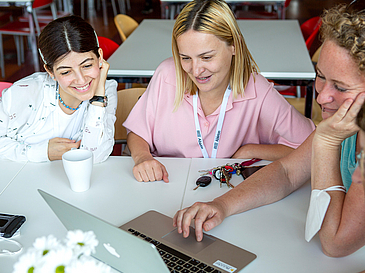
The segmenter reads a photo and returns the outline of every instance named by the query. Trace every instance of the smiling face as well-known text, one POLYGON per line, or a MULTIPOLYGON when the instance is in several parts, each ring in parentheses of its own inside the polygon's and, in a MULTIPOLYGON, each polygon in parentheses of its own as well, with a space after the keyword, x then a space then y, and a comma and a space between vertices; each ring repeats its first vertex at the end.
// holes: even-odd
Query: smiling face
POLYGON ((365 73, 360 71, 356 63, 350 55, 347 50, 339 46, 330 40, 326 40, 323 45, 317 65, 317 74, 315 84, 316 91, 318 92, 317 102, 321 105, 322 111, 322 118, 325 119, 333 115, 347 98, 355 99, 358 94, 365 91, 365 73))
POLYGON ((225 43, 212 34, 208 34, 192 30, 189 30, 177 38, 177 43, 181 64, 183 69, 197 86, 200 92, 211 92, 217 94, 223 94, 227 87, 229 82, 232 57, 235 53, 234 46, 230 46, 225 43))
POLYGON ((100 59, 93 52, 77 53, 72 51, 63 58, 55 62, 52 73, 48 72, 54 76, 59 85, 59 92, 62 99, 66 104, 72 107, 76 107, 83 101, 91 99, 94 95, 99 82, 100 72, 100 63, 102 59, 102 52, 100 49, 100 59))

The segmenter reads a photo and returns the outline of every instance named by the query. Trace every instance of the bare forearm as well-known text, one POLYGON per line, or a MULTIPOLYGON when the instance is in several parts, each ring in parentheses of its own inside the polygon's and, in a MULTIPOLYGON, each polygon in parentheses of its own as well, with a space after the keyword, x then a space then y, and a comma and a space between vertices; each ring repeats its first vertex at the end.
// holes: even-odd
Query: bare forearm
POLYGON ((296 189, 290 182, 281 163, 277 161, 270 164, 254 174, 234 188, 225 194, 215 199, 214 201, 221 203, 225 210, 227 216, 243 212, 258 207, 272 203, 282 199, 288 195, 296 189))
POLYGON ((284 157, 292 152, 294 149, 290 147, 280 144, 246 144, 248 145, 241 146, 237 151, 232 157, 233 158, 258 158, 271 161, 274 161, 284 157))
POLYGON ((129 149, 131 153, 131 155, 136 165, 142 158, 149 157, 153 158, 152 157, 148 143, 142 138, 131 131, 127 136, 127 144, 129 149))
MULTIPOLYGON (((331 198, 319 235, 324 253, 329 256, 339 257, 349 255, 361 247, 365 244, 365 224, 362 220, 365 213, 364 195, 362 187, 355 184, 351 186, 352 190, 347 193, 336 191, 328 191, 331 198)), ((325 189, 337 185, 343 185, 340 170, 340 145, 328 145, 328 143, 324 143, 315 138, 313 142, 312 161, 312 189, 325 189)))
POLYGON ((287 156, 274 162, 255 173, 235 188, 224 195, 215 199, 218 201, 223 203, 228 215, 242 212, 261 206, 275 202, 285 197, 298 188, 310 179, 310 164, 312 140, 314 133, 312 133, 303 144, 287 156))

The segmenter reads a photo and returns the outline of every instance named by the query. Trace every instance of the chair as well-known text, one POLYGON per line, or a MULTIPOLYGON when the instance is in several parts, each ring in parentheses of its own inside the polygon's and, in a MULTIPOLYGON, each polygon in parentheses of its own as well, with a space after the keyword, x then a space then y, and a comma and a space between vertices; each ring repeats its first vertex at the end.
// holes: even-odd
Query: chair
POLYGON ((270 11, 265 11, 245 10, 237 10, 235 14, 237 19, 285 19, 285 12, 291 1, 292 0, 286 0, 284 4, 283 9, 278 10, 276 9, 272 9, 272 6, 270 6, 270 11))
MULTIPOLYGON (((58 11, 55 3, 52 4, 50 5, 50 9, 40 9, 36 10, 36 14, 37 20, 38 22, 47 23, 48 23, 58 18, 59 18, 71 15, 72 13, 68 11, 69 9, 69 7, 64 7, 65 11, 59 10, 58 11)), ((67 3, 68 1, 64 1, 66 2, 65 4, 68 5, 67 3)), ((53 2, 56 1, 54 0, 53 0, 53 2)))
POLYGON ((2 95, 2 91, 7 88, 8 88, 13 84, 9 82, 0 82, 0 98, 2 95))
POLYGON ((305 40, 306 46, 309 51, 319 31, 322 21, 320 17, 318 16, 315 17, 311 18, 304 22, 301 26, 301 31, 305 40))
POLYGON ((115 132, 115 136, 114 136, 116 144, 126 144, 127 135, 127 131, 122 125, 127 118, 130 112, 138 100, 142 95, 145 92, 146 88, 130 88, 128 89, 118 90, 118 101, 116 113, 115 132))
MULTIPOLYGON (((61 17, 65 16, 70 14, 69 13, 59 12, 57 11, 56 4, 53 0, 34 0, 32 6, 32 13, 34 22, 36 29, 37 36, 39 36, 41 31, 44 27, 44 25, 42 24, 40 27, 40 23, 43 23, 47 24, 52 21, 60 17, 61 17)), ((17 19, 22 22, 29 22, 29 18, 26 16, 22 16, 17 19)))
POLYGON ((316 65, 318 61, 321 49, 322 49, 322 44, 315 52, 312 57, 311 59, 313 64, 316 65))
POLYGON ((120 35, 122 42, 124 42, 127 38, 138 26, 138 24, 134 19, 127 15, 122 14, 118 14, 118 15, 114 17, 114 21, 120 35))
MULTIPOLYGON (((3 47, 2 36, 3 34, 8 35, 13 35, 17 51, 17 55, 18 65, 20 66, 24 59, 23 41, 22 37, 26 36, 30 39, 27 39, 35 43, 30 42, 30 47, 32 47, 34 52, 37 52, 36 46, 37 48, 36 42, 32 36, 31 29, 35 26, 36 32, 35 30, 36 35, 39 35, 41 31, 48 23, 44 23, 38 22, 36 12, 41 9, 50 7, 54 16, 55 16, 55 5, 52 0, 34 0, 32 6, 32 10, 34 25, 30 25, 30 20, 22 21, 18 20, 9 22, 1 26, 0 27, 0 66, 3 79, 5 76, 5 68, 3 47)), ((38 59, 36 59, 33 63, 38 64, 38 59)), ((39 57, 34 53, 34 59, 39 57)))
POLYGON ((99 45, 100 47, 103 51, 103 57, 106 61, 115 51, 115 50, 119 48, 119 46, 117 43, 110 39, 105 37, 99 36, 98 37, 99 45))

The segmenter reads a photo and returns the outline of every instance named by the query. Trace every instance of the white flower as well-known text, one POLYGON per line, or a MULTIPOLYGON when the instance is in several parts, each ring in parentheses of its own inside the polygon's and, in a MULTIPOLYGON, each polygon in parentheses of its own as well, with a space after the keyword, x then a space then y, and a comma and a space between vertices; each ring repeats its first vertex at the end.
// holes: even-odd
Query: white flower
POLYGON ((32 272, 30 268, 35 268, 42 257, 42 252, 34 249, 30 249, 24 254, 19 258, 18 262, 15 263, 13 273, 25 273, 32 272))
POLYGON ((52 235, 50 235, 46 237, 45 236, 43 237, 37 238, 33 244, 33 247, 37 250, 43 251, 42 252, 44 256, 47 252, 48 252, 54 249, 57 249, 60 245, 60 243, 57 238, 56 238, 52 235))
POLYGON ((69 266, 65 269, 65 273, 91 273, 89 272, 96 273, 109 273, 111 272, 111 268, 105 264, 87 256, 82 256, 80 259, 76 260, 69 266))
POLYGON ((64 268, 68 266, 72 262, 74 258, 72 249, 67 248, 63 246, 58 249, 54 249, 50 251, 45 255, 42 258, 42 260, 40 264, 35 268, 34 273, 42 273, 59 272, 63 272, 64 268))
POLYGON ((52 235, 36 239, 32 248, 19 258, 18 262, 14 264, 14 269, 13 273, 94 273, 110 273, 111 269, 109 266, 102 263, 93 258, 89 257, 90 254, 95 252, 95 248, 98 244, 94 233, 91 231, 85 233, 79 230, 74 231, 69 231, 67 234, 67 238, 63 244, 52 235))
POLYGON ((93 231, 83 232, 80 230, 76 230, 74 231, 69 231, 67 234, 66 239, 66 243, 67 247, 74 249, 75 255, 79 256, 80 254, 89 255, 92 253, 95 253, 95 248, 98 244, 98 242, 93 231))

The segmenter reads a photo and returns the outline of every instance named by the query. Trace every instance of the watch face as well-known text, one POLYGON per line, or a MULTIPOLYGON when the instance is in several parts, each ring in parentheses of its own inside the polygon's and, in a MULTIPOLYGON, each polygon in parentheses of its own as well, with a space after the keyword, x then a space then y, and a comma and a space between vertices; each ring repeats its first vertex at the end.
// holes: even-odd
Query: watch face
POLYGON ((103 107, 107 106, 107 96, 94 96, 91 100, 90 98, 90 103, 97 102, 101 103, 103 107))

